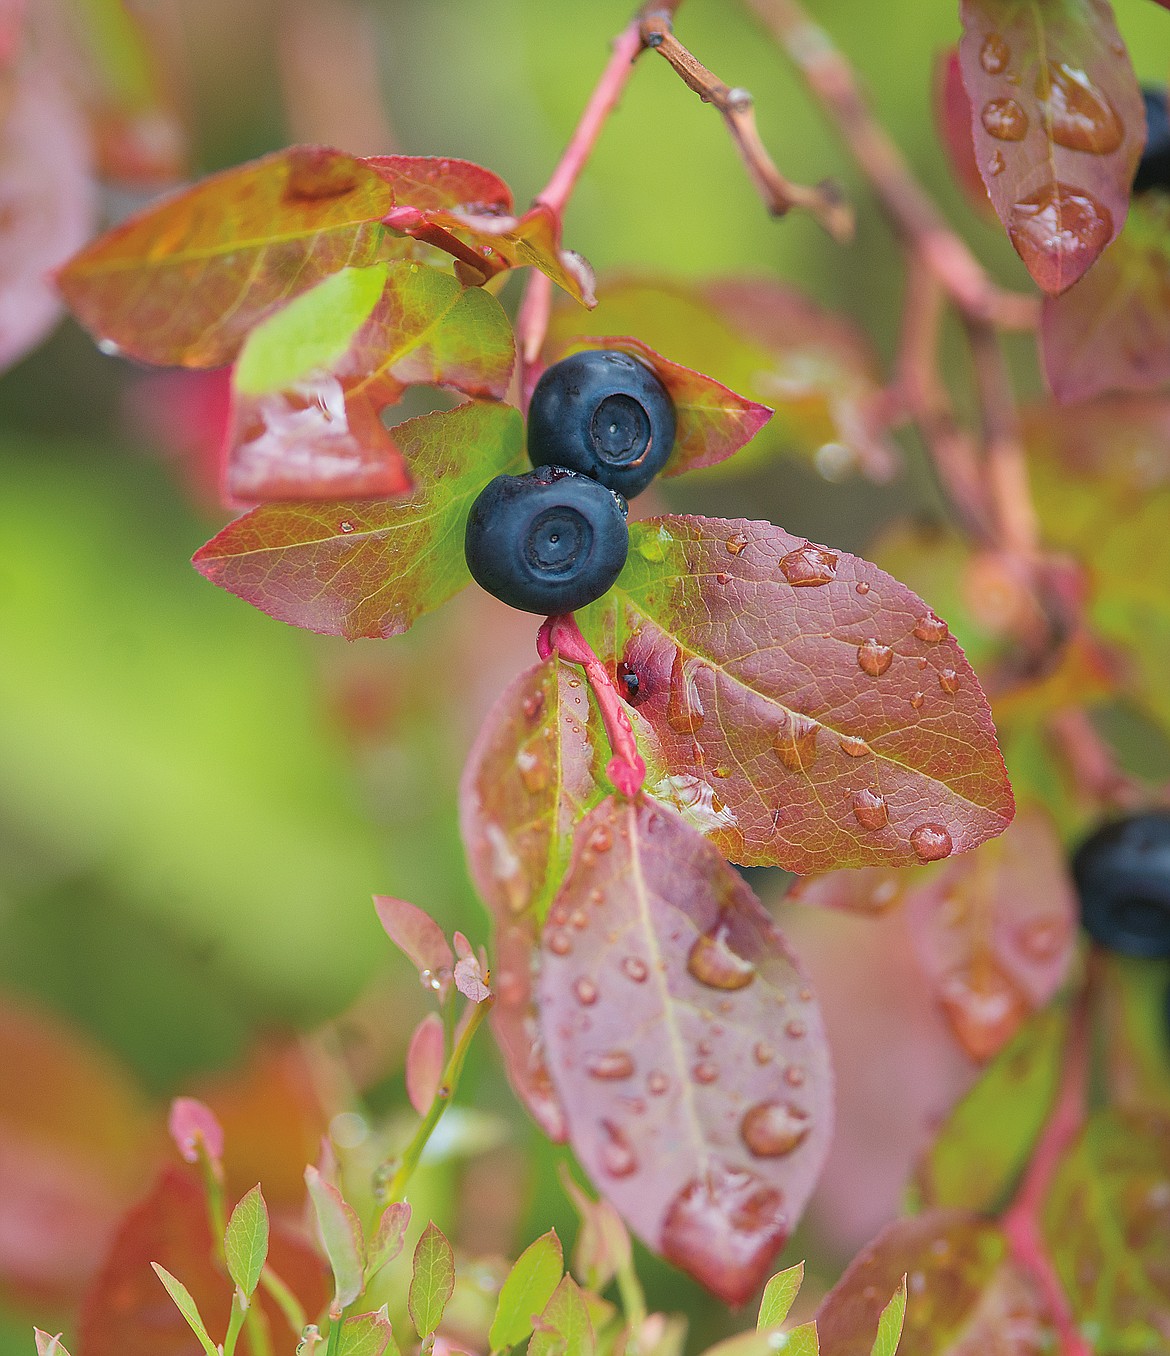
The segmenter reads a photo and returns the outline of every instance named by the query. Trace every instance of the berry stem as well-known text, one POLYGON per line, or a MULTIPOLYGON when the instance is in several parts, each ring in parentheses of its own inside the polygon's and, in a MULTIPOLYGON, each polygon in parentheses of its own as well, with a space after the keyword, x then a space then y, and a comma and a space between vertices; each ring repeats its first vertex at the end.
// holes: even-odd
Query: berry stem
POLYGON ((537 634, 537 652, 543 661, 555 653, 567 661, 581 665, 599 706, 613 755, 607 766, 607 774, 621 795, 632 798, 641 790, 646 774, 645 763, 638 750, 631 723, 615 683, 582 634, 572 613, 547 618, 537 634))
POLYGON ((394 207, 382 220, 385 226, 447 253, 480 275, 484 281, 503 270, 505 266, 497 256, 488 257, 479 253, 444 228, 428 221, 424 213, 418 209, 410 206, 394 207))
POLYGON ((1080 1133, 1084 1121, 1089 1081, 1091 995, 1094 988, 1090 961, 1090 976, 1076 996, 1064 1053, 1062 1073, 1056 1101, 1013 1202, 1000 1222, 1013 1259, 1036 1283, 1058 1333, 1060 1356, 1093 1356, 1093 1349, 1079 1332, 1069 1299, 1047 1248, 1041 1224, 1042 1210, 1060 1164, 1080 1133))

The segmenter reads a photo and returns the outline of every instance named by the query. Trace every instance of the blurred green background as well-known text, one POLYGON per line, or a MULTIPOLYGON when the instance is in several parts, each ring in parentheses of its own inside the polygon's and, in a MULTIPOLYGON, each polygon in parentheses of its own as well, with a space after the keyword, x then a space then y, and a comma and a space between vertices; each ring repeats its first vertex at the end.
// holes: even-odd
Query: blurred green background
MULTIPOLYGON (((380 932, 369 901, 373 892, 401 894, 482 940, 486 921, 468 886, 456 824, 457 774, 479 718, 507 675, 531 661, 531 628, 469 595, 398 640, 352 646, 291 631, 203 581, 186 563, 223 519, 128 413, 144 374, 99 353, 70 321, 0 380, 0 984, 74 1020, 127 1063, 153 1095, 172 1095, 200 1070, 229 1067, 258 1032, 305 1029, 339 1012, 379 973, 414 984, 380 932)), ((546 180, 630 7, 621 0, 385 0, 367 7, 383 109, 360 108, 336 70, 290 51, 289 32, 321 19, 322 7, 266 0, 202 0, 198 6, 159 6, 191 113, 197 171, 218 169, 309 134, 326 140, 347 115, 374 128, 383 116, 394 143, 349 148, 467 156, 501 173, 523 204, 546 180)), ((570 205, 565 239, 599 270, 691 279, 748 272, 778 276, 854 317, 887 359, 896 333, 903 270, 890 233, 834 136, 777 51, 732 0, 686 0, 678 33, 719 76, 754 93, 762 135, 786 175, 807 182, 837 176, 858 210, 857 242, 841 250, 803 216, 772 222, 760 206, 717 115, 687 91, 662 61, 646 56, 570 205)), ((997 226, 976 218, 950 178, 934 131, 930 89, 935 55, 959 35, 955 0, 813 0, 811 9, 856 64, 878 112, 951 218, 1003 283, 1023 287, 1026 276, 997 226)), ((858 550, 892 513, 931 509, 931 490, 910 445, 911 473, 880 492, 858 479, 830 485, 795 459, 661 491, 669 506, 767 515, 793 532, 858 550)), ((1118 17, 1142 79, 1163 79, 1170 61, 1170 16, 1146 0, 1119 0, 1118 17)), ((485 1040, 478 1048, 467 1096, 508 1115, 521 1142, 535 1144, 485 1040)), ((652 1302, 688 1309, 704 1331, 724 1321, 691 1286, 659 1266, 647 1265, 652 1302)), ((547 1152, 535 1166, 526 1230, 569 1223, 547 1152)), ((0 1313, 0 1354, 29 1351, 27 1312, 0 1313)), ((1021 351, 1022 381, 1036 378, 1021 351)))

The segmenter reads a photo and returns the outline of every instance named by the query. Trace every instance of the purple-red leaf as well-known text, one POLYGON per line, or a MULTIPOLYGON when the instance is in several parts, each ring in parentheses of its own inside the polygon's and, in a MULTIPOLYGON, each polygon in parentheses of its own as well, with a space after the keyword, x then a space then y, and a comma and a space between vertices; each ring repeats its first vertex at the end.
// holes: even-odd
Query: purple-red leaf
POLYGON ((893 1223, 857 1257, 821 1305, 815 1317, 823 1349, 832 1356, 871 1356, 881 1314, 906 1274, 911 1278, 899 1356, 932 1356, 944 1352, 994 1353, 998 1356, 1030 1356, 1048 1348, 1051 1335, 1040 1301, 1028 1279, 1009 1261, 1003 1237, 995 1225, 968 1214, 935 1212, 893 1223))
POLYGON ((1107 0, 962 0, 963 35, 959 49, 963 81, 970 99, 976 159, 995 210, 1034 280, 1046 292, 1057 295, 1076 282, 1121 230, 1128 210, 1131 184, 1144 143, 1145 116, 1141 92, 1107 0))
POLYGON ((379 920, 390 939, 417 968, 422 986, 445 994, 455 959, 442 929, 431 916, 414 904, 388 896, 374 896, 374 903, 379 920))
POLYGON ((397 1257, 402 1250, 412 1211, 408 1201, 390 1202, 384 1211, 367 1248, 366 1279, 367 1283, 379 1270, 397 1257))
POLYGON ((958 49, 951 49, 939 55, 935 65, 934 104, 937 130, 955 178, 972 204, 980 212, 990 212, 991 204, 975 155, 971 119, 971 103, 963 84, 958 49))
POLYGON ((916 595, 867 561, 793 537, 768 523, 667 515, 631 525, 628 563, 610 594, 583 614, 583 624, 602 658, 639 678, 632 718, 655 776, 647 788, 658 799, 676 806, 738 863, 780 865, 803 874, 842 866, 901 865, 941 859, 1003 831, 1013 815, 1013 801, 988 706, 974 674, 946 625, 916 595))
POLYGON ((1015 1034, 1030 1012, 1039 1009, 1055 994, 1067 976, 1076 941, 1077 904, 1062 845, 1050 817, 1038 808, 1024 810, 1001 838, 972 855, 950 863, 928 883, 911 891, 908 903, 912 933, 920 959, 941 1008, 964 1050, 981 1063, 995 1055, 1015 1034))
POLYGON ((209 178, 150 207, 87 246, 58 273, 58 285, 76 316, 99 338, 143 362, 210 368, 231 362, 248 331, 278 307, 341 268, 375 263, 385 231, 379 220, 394 205, 394 191, 380 174, 344 152, 318 147, 294 147, 209 178))
POLYGON ((1042 314, 1040 339, 1046 377, 1054 395, 1059 401, 1087 400, 1107 390, 1149 390, 1170 380, 1170 198, 1157 192, 1135 197, 1123 232, 1094 268, 1071 289, 1057 297, 1045 298, 1042 314))
POLYGON ((664 358, 640 340, 629 337, 584 337, 573 342, 556 357, 583 350, 612 349, 626 353, 649 366, 657 375, 671 397, 677 421, 674 448, 661 474, 669 477, 726 460, 752 439, 773 415, 769 408, 740 396, 713 379, 664 358))
POLYGON ((363 163, 372 168, 393 187, 396 201, 408 204, 422 211, 456 210, 469 214, 508 214, 513 210, 512 194, 506 183, 489 170, 469 161, 444 157, 417 157, 393 155, 367 157, 363 163))
POLYGON ((402 453, 380 417, 412 384, 427 383, 453 388, 473 397, 504 398, 515 356, 511 327, 498 301, 480 288, 465 288, 450 274, 416 263, 398 262, 342 271, 327 278, 251 331, 234 372, 232 421, 228 437, 227 490, 238 501, 363 498, 402 494, 411 488, 402 453))
POLYGON ((492 991, 485 982, 484 975, 479 959, 474 955, 460 957, 454 968, 454 982, 460 993, 471 1002, 478 1004, 483 1002, 492 996, 492 991))
POLYGON ((592 1178, 645 1241, 730 1303, 741 1303, 766 1279, 772 1258, 795 1226, 823 1163, 832 1128, 832 1079, 820 1010, 788 947, 745 883, 711 844, 672 812, 647 802, 609 799, 589 813, 576 830, 572 865, 548 915, 538 982, 540 1029, 575 1151, 592 1178))
POLYGON ((193 563, 207 578, 274 617, 309 630, 348 638, 390 636, 408 629, 420 615, 441 605, 469 581, 463 547, 464 526, 471 501, 494 475, 522 469, 520 416, 511 406, 474 401, 446 412, 426 415, 397 426, 394 434, 416 488, 405 499, 264 505, 232 523, 196 553, 193 563))
POLYGON ((440 1086, 445 1060, 445 1037, 442 1019, 434 1012, 426 1015, 415 1029, 408 1047, 405 1070, 406 1089, 412 1106, 419 1116, 425 1116, 432 1104, 440 1086))

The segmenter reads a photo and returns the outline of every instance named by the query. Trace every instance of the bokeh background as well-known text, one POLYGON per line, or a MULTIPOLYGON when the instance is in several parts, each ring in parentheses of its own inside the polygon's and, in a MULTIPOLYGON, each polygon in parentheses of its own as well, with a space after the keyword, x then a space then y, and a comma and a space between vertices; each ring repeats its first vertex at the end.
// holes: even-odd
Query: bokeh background
MULTIPOLYGON (((198 376, 151 374, 102 353, 69 321, 0 379, 0 1010, 0 1267, 0 1355, 31 1351, 30 1322, 64 1314, 100 1251, 103 1201, 130 1199, 147 1184, 130 1169, 96 1194, 88 1233, 60 1217, 59 1117, 38 1141, 38 1120, 49 1101, 66 1107, 87 1163, 109 1150, 103 1097, 150 1120, 170 1096, 231 1075, 262 1043, 324 1029, 334 1043, 357 1031, 368 1099, 352 1107, 386 1112, 401 1104, 402 1051, 424 999, 374 919, 372 892, 402 895, 482 941, 487 921, 468 884, 455 818, 459 768, 483 714, 508 677, 532 660, 534 625, 473 591, 394 641, 347 643, 297 633, 214 588, 189 568, 189 556, 226 518, 214 504, 211 458, 223 384, 198 376), (18 1141, 47 1144, 41 1197, 15 1192, 4 1125, 18 1141), (45 1047, 18 1069, 14 1050, 45 1047)), ((209 172, 296 140, 328 141, 359 153, 395 151, 470 157, 503 175, 523 204, 546 180, 630 7, 622 0, 226 0, 142 4, 161 37, 190 137, 193 172, 209 172)), ((568 211, 566 241, 607 274, 683 280, 747 274, 781 278, 855 319, 887 363, 896 337, 903 277, 899 253, 871 195, 782 57, 733 0, 686 0, 678 33, 719 76, 754 92, 762 135, 785 173, 805 182, 836 176, 858 209, 856 243, 838 248, 808 218, 768 219, 716 116, 648 55, 605 133, 568 211)), ((810 1257, 809 1297, 835 1280, 842 1258, 895 1207, 916 1132, 969 1076, 958 1055, 943 1051, 886 924, 792 917, 837 1029, 846 1095, 838 1188, 788 1252, 810 1257), (882 1063, 883 1023, 900 1024, 896 1058, 882 1063)), ((428 1169, 424 1198, 470 1251, 512 1251, 552 1224, 571 1236, 573 1215, 556 1180, 553 1155, 516 1107, 488 1038, 475 1049, 451 1156, 428 1169)), ((811 0, 815 15, 855 63, 878 111, 942 206, 1001 282, 1023 288, 1026 276, 997 226, 977 217, 951 178, 935 132, 931 88, 936 55, 959 36, 954 0, 811 0)), ((932 482, 909 440, 906 475, 881 489, 857 477, 826 481, 804 450, 775 445, 764 458, 655 491, 668 508, 765 516, 808 538, 860 551, 892 516, 938 513, 932 482)), ((1117 15, 1142 79, 1163 80, 1170 65, 1170 17, 1146 0, 1117 0, 1117 15)), ((696 1342, 726 1329, 728 1317, 683 1278, 643 1256, 651 1303, 689 1314, 696 1342)), ((1034 362, 1022 343, 1013 354, 1024 390, 1036 388, 1034 362)), ((755 880, 767 899, 780 895, 780 873, 755 880)), ((107 212, 125 210, 125 195, 106 194, 107 212)))

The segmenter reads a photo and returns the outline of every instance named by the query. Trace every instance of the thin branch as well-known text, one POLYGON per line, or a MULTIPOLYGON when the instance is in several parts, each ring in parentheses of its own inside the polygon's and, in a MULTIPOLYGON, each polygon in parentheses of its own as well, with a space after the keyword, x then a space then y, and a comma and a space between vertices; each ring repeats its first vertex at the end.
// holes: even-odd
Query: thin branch
POLYGON ((968 317, 1011 330, 1036 328, 1039 307, 1035 298, 1010 293, 996 286, 959 236, 950 228, 936 205, 914 176, 901 152, 870 111, 849 63, 833 45, 827 34, 807 16, 798 0, 744 0, 785 51, 839 131, 874 190, 908 250, 932 272, 956 306, 968 317))
POLYGON ((828 181, 812 187, 794 183, 781 174, 762 143, 756 123, 752 96, 746 89, 728 86, 703 65, 674 35, 669 16, 655 10, 641 21, 641 38, 646 47, 653 48, 666 60, 680 77, 704 102, 711 103, 722 115, 738 151, 758 192, 771 214, 781 217, 794 208, 808 210, 835 240, 846 243, 853 235, 853 214, 837 187, 828 181))
POLYGON ((1119 765, 1113 750, 1095 729, 1086 710, 1080 707, 1071 707, 1056 712, 1048 717, 1048 728, 1078 790, 1094 804, 1108 811, 1132 811, 1142 805, 1146 799, 1142 789, 1119 765))

